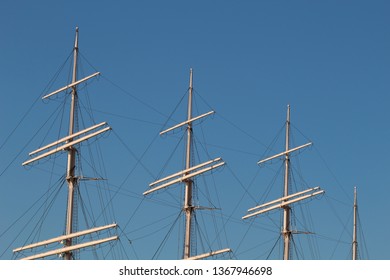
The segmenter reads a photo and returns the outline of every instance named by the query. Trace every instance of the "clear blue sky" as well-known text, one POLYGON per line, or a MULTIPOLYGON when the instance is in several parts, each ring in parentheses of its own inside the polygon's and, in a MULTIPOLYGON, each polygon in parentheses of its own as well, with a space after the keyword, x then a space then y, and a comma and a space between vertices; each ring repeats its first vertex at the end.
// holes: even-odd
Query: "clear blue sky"
MULTIPOLYGON (((213 205, 222 208, 225 219, 226 244, 237 250, 234 257, 241 259, 264 258, 277 239, 279 228, 271 217, 258 217, 254 223, 240 221, 242 215, 263 196, 272 177, 266 172, 278 170, 278 163, 262 170, 255 163, 264 156, 283 150, 283 133, 270 154, 265 152, 284 124, 287 104, 291 104, 295 146, 303 144, 310 138, 315 146, 302 153, 298 165, 308 187, 320 185, 327 192, 324 197, 309 202, 312 223, 318 238, 318 259, 348 259, 350 253, 351 219, 353 187, 358 185, 360 214, 366 247, 369 259, 390 259, 387 236, 390 232, 386 214, 390 190, 388 182, 390 152, 387 147, 390 140, 390 96, 390 25, 388 1, 230 1, 6 1, 0 4, 1 111, 0 156, 0 259, 12 259, 11 249, 20 245, 29 230, 18 223, 6 231, 56 179, 49 174, 53 166, 25 168, 20 166, 32 150, 55 139, 58 135, 44 133, 48 127, 61 136, 66 134, 66 112, 61 132, 50 120, 42 131, 38 131, 59 104, 58 100, 51 102, 35 102, 72 50, 75 26, 80 27, 81 77, 99 70, 103 76, 92 84, 88 94, 91 105, 96 122, 108 121, 115 131, 98 141, 104 158, 104 176, 109 179, 108 188, 121 187, 114 200, 115 218, 133 244, 124 246, 130 258, 150 259, 170 227, 148 237, 147 233, 171 223, 180 209, 179 186, 163 193, 165 207, 147 199, 142 202, 142 193, 159 174, 181 134, 157 137, 158 132, 187 90, 190 67, 194 68, 194 86, 199 114, 214 108, 217 114, 194 129, 200 143, 206 148, 211 158, 221 156, 229 165, 213 175, 221 193, 213 205), (156 229, 145 226, 171 214, 171 220, 156 224, 156 229), (23 236, 7 248, 21 231, 23 236)), ((49 230, 39 234, 42 240, 62 233, 65 201, 61 201, 58 208, 58 225, 48 218, 49 230)), ((180 146, 178 162, 165 170, 162 177, 183 167, 183 152, 180 146)), ((184 99, 173 116, 176 121, 183 121, 187 104, 184 99)), ((280 195, 281 187, 278 180, 267 198, 272 200, 280 195)), ((158 258, 177 258, 177 244, 173 250, 160 254, 158 258)), ((68 69, 53 88, 64 85, 68 69)), ((173 233, 167 246, 177 243, 178 234, 173 233)), ((294 228, 301 231, 303 226, 298 222, 294 228)), ((65 156, 56 159, 64 164, 65 156)), ((313 258, 309 251, 305 258, 313 258)))

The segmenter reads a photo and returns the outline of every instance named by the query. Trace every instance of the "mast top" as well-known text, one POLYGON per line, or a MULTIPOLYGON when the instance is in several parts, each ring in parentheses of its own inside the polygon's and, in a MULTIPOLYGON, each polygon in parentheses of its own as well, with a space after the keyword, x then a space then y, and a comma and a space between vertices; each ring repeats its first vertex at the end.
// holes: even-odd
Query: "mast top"
POLYGON ((355 185, 354 190, 354 205, 357 206, 357 188, 355 185))
POLYGON ((194 87, 192 86, 193 84, 193 70, 194 69, 190 68, 190 88, 194 87))
POLYGON ((290 110, 290 104, 288 104, 287 107, 287 121, 289 124, 290 120, 290 112, 291 108, 290 110))
POLYGON ((76 30, 75 43, 74 48, 77 49, 78 49, 78 41, 79 31, 79 27, 76 27, 76 28, 75 32, 76 30))

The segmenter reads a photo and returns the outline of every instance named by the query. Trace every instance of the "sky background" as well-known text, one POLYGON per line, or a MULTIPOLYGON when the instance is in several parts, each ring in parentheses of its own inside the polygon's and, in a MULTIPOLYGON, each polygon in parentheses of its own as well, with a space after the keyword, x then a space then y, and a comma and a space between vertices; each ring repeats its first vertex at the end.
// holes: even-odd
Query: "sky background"
MULTIPOLYGON (((267 201, 278 198, 281 192, 281 184, 277 181, 266 199, 264 195, 272 178, 280 163, 262 169, 256 165, 257 160, 284 150, 283 131, 273 147, 269 146, 284 126, 287 105, 290 104, 295 146, 311 141, 315 144, 300 155, 298 165, 308 187, 320 186, 327 191, 323 197, 310 201, 311 221, 319 238, 317 252, 305 258, 334 259, 349 259, 351 250, 353 186, 358 186, 359 213, 364 237, 359 243, 363 257, 373 259, 390 259, 387 237, 390 231, 386 213, 390 191, 388 182, 390 129, 389 125, 390 25, 388 1, 147 1, 3 1, 0 5, 0 62, 1 89, 0 178, 0 259, 12 259, 12 249, 24 241, 13 241, 18 234, 27 235, 27 229, 22 229, 18 219, 48 187, 51 168, 25 168, 20 165, 31 151, 56 139, 57 135, 46 134, 41 128, 60 102, 43 102, 37 99, 48 91, 46 86, 72 51, 76 25, 80 28, 81 78, 99 70, 103 75, 91 84, 88 101, 92 104, 95 122, 108 121, 114 131, 99 140, 110 188, 119 188, 114 203, 116 219, 132 243, 128 257, 150 259, 168 228, 149 236, 138 228, 155 231, 144 226, 171 214, 171 223, 180 206, 178 187, 163 193, 165 208, 141 196, 152 180, 183 169, 183 151, 179 148, 179 161, 159 174, 181 134, 158 137, 158 131, 167 127, 167 117, 178 107, 168 125, 183 121, 186 115, 186 99, 179 103, 188 88, 189 69, 194 68, 195 113, 203 113, 213 109, 218 113, 193 129, 212 159, 221 155, 228 165, 213 175, 222 194, 216 199, 225 216, 224 229, 228 245, 235 251, 234 258, 243 259, 265 258, 277 239, 279 230, 272 217, 258 218, 253 222, 240 220, 247 210, 263 198, 267 201)), ((41 239, 47 239, 63 233, 63 212, 58 227, 49 219, 51 233, 41 235, 41 239)), ((51 89, 65 85, 68 72, 65 66, 65 74, 51 89)), ((158 258, 177 258, 176 246, 174 252, 161 253, 158 258)), ((54 130, 62 136, 67 135, 66 113, 61 132, 54 130)), ((169 239, 176 244, 178 234, 169 239)))

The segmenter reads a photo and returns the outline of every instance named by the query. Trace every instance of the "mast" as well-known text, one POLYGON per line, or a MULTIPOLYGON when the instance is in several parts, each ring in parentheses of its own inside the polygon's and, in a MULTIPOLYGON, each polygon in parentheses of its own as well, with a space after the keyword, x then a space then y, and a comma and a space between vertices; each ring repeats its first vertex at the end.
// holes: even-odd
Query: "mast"
MULTIPOLYGON (((284 252, 283 256, 284 260, 288 260, 290 257, 290 241, 291 237, 290 224, 290 207, 291 206, 287 205, 283 207, 283 231, 282 231, 284 243, 284 252)), ((285 154, 285 164, 284 187, 284 197, 287 197, 289 194, 289 169, 290 164, 289 149, 290 127, 290 105, 288 105, 287 112, 286 131, 285 154)))
POLYGON ((200 119, 215 113, 216 112, 212 111, 192 118, 193 83, 193 70, 190 69, 189 89, 188 94, 187 120, 163 131, 159 133, 161 135, 181 127, 186 126, 187 141, 186 144, 186 160, 185 169, 176 173, 163 178, 149 184, 152 189, 147 190, 142 194, 146 195, 165 188, 177 183, 184 183, 185 193, 183 208, 183 211, 185 215, 185 229, 184 238, 183 259, 191 260, 200 259, 232 251, 228 248, 211 252, 196 256, 192 256, 193 241, 192 238, 192 221, 194 213, 197 207, 193 205, 193 178, 196 176, 212 170, 225 164, 221 158, 216 158, 200 164, 193 166, 192 163, 193 122, 200 119))
POLYGON ((352 252, 352 258, 353 260, 357 260, 358 258, 357 253, 358 255, 358 251, 357 232, 357 189, 355 185, 354 190, 354 197, 353 216, 353 233, 352 252))
MULTIPOLYGON (((193 194, 192 188, 193 182, 191 178, 185 180, 185 199, 184 203, 185 219, 185 232, 184 249, 184 253, 183 258, 188 259, 191 254, 191 231, 192 217, 194 208, 192 204, 192 192, 193 194)), ((191 156, 192 134, 192 122, 190 121, 192 118, 192 105, 193 83, 192 85, 193 79, 193 72, 191 68, 190 70, 189 93, 188 101, 187 130, 186 160, 186 169, 191 169, 191 156)), ((189 175, 186 172, 185 175, 189 175)))
POLYGON ((290 260, 290 252, 292 232, 290 227, 291 221, 291 209, 290 205, 296 202, 324 193, 324 190, 321 190, 320 187, 311 188, 294 194, 289 194, 290 162, 290 154, 313 144, 311 142, 294 148, 290 148, 290 104, 287 107, 287 114, 285 138, 285 151, 257 162, 259 165, 269 161, 280 157, 284 157, 284 165, 285 169, 284 176, 283 197, 249 209, 248 214, 242 217, 242 219, 247 219, 279 208, 283 209, 283 220, 282 233, 284 245, 283 254, 283 260, 290 260))
POLYGON ((73 259, 73 255, 72 251, 87 247, 93 246, 118 239, 118 235, 98 240, 80 244, 74 244, 73 240, 77 237, 86 235, 117 227, 116 224, 109 225, 79 232, 75 232, 75 218, 77 214, 75 210, 75 198, 78 186, 78 178, 75 174, 76 164, 76 154, 77 152, 76 145, 112 129, 104 122, 100 123, 76 132, 77 106, 78 96, 77 89, 77 85, 81 84, 94 77, 100 75, 100 71, 77 81, 78 41, 78 27, 76 27, 76 33, 73 51, 73 70, 71 83, 49 94, 45 95, 42 99, 48 98, 59 93, 70 89, 71 98, 68 135, 56 141, 29 153, 29 155, 34 157, 22 163, 22 165, 27 165, 58 152, 67 151, 67 162, 66 179, 68 187, 68 192, 67 205, 65 234, 61 236, 43 242, 39 242, 15 249, 14 252, 18 252, 29 249, 44 246, 50 243, 62 243, 64 248, 54 250, 24 258, 29 259, 43 258, 50 255, 61 254, 64 260, 69 260, 73 259))
MULTIPOLYGON (((67 207, 66 230, 66 235, 72 234, 73 230, 74 201, 75 195, 75 190, 77 187, 77 178, 75 177, 76 157, 76 150, 72 145, 68 149, 67 174, 66 178, 68 185, 68 200, 67 207)), ((75 117, 75 113, 77 101, 77 86, 73 85, 71 93, 71 103, 69 125, 69 136, 74 134, 75 117)), ((76 32, 75 43, 73 53, 73 67, 72 84, 76 82, 77 78, 77 71, 78 49, 78 27, 76 27, 76 32)), ((64 252, 64 260, 70 260, 72 257, 72 252, 64 252)), ((65 240, 65 247, 72 246, 72 239, 70 238, 65 240)), ((74 139, 70 138, 67 142, 71 142, 74 139)))

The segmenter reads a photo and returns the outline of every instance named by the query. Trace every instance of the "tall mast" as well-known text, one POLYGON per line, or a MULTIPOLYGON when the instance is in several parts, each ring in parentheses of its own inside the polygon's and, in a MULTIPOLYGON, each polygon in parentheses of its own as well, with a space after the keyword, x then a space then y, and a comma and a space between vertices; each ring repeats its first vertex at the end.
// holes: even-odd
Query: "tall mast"
POLYGON ((76 115, 78 95, 77 92, 77 85, 85 82, 96 76, 100 75, 100 71, 79 80, 77 80, 78 40, 78 28, 76 28, 76 33, 73 54, 73 71, 71 83, 42 97, 43 100, 70 89, 71 99, 69 126, 69 130, 68 135, 56 141, 42 147, 28 154, 33 157, 21 164, 28 165, 39 160, 60 152, 67 151, 67 164, 66 179, 68 186, 68 195, 67 204, 66 225, 65 234, 59 237, 53 238, 45 241, 32 244, 15 249, 14 252, 18 252, 34 248, 45 246, 51 243, 61 243, 64 248, 51 250, 51 251, 27 257, 24 259, 32 259, 43 258, 47 256, 62 254, 64 260, 69 260, 73 259, 72 251, 116 240, 119 236, 114 236, 97 240, 86 242, 79 244, 73 244, 73 240, 78 237, 102 231, 116 227, 116 224, 98 227, 79 232, 75 232, 74 226, 75 222, 73 218, 76 217, 75 208, 75 194, 78 187, 78 179, 75 174, 76 160, 76 145, 82 142, 86 141, 111 129, 106 122, 100 123, 76 132, 76 115))
MULTIPOLYGON (((68 150, 67 173, 66 179, 68 184, 68 200, 67 207, 66 230, 66 235, 72 234, 73 230, 74 201, 75 193, 75 188, 77 188, 77 179, 75 176, 75 161, 76 149, 71 145, 68 150)), ((72 86, 71 97, 70 117, 69 124, 69 135, 72 135, 74 133, 75 119, 77 99, 77 85, 72 86)), ((78 49, 78 28, 76 28, 76 32, 75 43, 73 53, 73 68, 72 83, 75 83, 77 80, 77 71, 78 49)), ((72 259, 72 252, 64 252, 64 259, 68 260, 72 259)), ((65 247, 72 245, 72 238, 65 240, 65 247)), ((74 139, 70 138, 67 142, 71 142, 74 139)))
MULTIPOLYGON (((289 152, 290 124, 290 105, 288 105, 287 110, 286 132, 285 155, 285 164, 284 187, 284 197, 287 197, 289 194, 289 171, 290 159, 289 152)), ((283 231, 282 231, 284 242, 284 250, 283 259, 288 260, 290 256, 290 242, 291 238, 290 223, 290 207, 291 206, 287 205, 283 207, 283 231)))
POLYGON ((358 256, 357 255, 358 251, 357 232, 357 189, 355 185, 354 190, 354 203, 353 210, 354 208, 353 215, 353 233, 352 252, 352 258, 353 260, 357 260, 358 256))
MULTIPOLYGON (((191 232, 192 216, 194 208, 192 204, 192 189, 193 183, 192 178, 188 178, 190 179, 185 180, 185 199, 184 203, 185 219, 186 219, 185 226, 184 254, 183 258, 186 259, 190 257, 191 253, 191 232)), ((191 155, 192 133, 192 105, 193 83, 192 85, 193 79, 193 72, 191 68, 190 70, 189 93, 188 103, 187 130, 186 162, 186 168, 187 170, 191 168, 191 155)), ((184 174, 188 176, 188 172, 184 174)))

